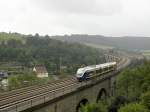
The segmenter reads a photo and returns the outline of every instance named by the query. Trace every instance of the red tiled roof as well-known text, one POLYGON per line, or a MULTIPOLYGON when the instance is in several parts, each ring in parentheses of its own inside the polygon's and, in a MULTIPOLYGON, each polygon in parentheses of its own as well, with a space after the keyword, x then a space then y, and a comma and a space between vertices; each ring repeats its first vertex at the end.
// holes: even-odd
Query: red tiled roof
POLYGON ((35 66, 36 72, 37 73, 47 73, 47 71, 45 67, 46 66, 35 66))

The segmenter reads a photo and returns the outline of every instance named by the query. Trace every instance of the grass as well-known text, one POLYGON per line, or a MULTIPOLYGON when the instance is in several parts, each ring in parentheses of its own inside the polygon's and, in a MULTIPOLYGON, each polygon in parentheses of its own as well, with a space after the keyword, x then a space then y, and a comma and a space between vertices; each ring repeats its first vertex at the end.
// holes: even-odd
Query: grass
POLYGON ((143 55, 146 56, 150 56, 150 52, 143 52, 143 55))
POLYGON ((142 52, 143 56, 146 56, 144 57, 148 60, 150 60, 150 50, 147 50, 142 52))

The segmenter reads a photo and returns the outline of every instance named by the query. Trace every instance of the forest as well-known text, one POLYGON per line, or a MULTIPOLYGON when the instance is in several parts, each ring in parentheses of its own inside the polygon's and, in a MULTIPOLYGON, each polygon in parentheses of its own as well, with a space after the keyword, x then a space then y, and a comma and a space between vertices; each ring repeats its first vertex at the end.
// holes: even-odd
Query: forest
POLYGON ((50 38, 48 35, 44 36, 40 36, 39 34, 31 35, 25 35, 17 33, 9 33, 1 32, 0 35, 0 72, 4 71, 9 73, 10 75, 8 78, 8 89, 10 90, 27 86, 41 84, 46 83, 52 80, 53 80, 52 74, 53 75, 57 75, 57 77, 61 78, 70 76, 75 74, 78 68, 81 67, 89 65, 101 63, 105 61, 104 58, 102 51, 83 45, 76 43, 72 43, 64 42, 50 38), (45 66, 49 74, 48 78, 41 79, 36 77, 36 75, 32 72, 34 66, 38 66, 39 65, 45 66))
POLYGON ((150 112, 150 62, 144 62, 143 64, 133 68, 128 68, 120 73, 117 79, 115 89, 115 95, 112 97, 99 102, 98 104, 87 104, 87 105, 82 107, 81 110, 81 112, 150 112))
POLYGON ((51 74, 60 74, 60 68, 63 71, 67 74, 71 74, 75 73, 76 69, 82 66, 89 65, 97 63, 100 63, 105 60, 101 57, 103 57, 102 52, 99 51, 93 48, 87 47, 89 46, 84 46, 80 44, 74 43, 71 44, 66 42, 62 42, 54 39, 51 39, 48 35, 44 36, 40 36, 39 34, 31 35, 24 35, 16 33, 6 33, 2 32, 1 34, 0 32, 0 63, 10 63, 14 62, 17 65, 19 65, 23 67, 31 68, 36 65, 45 65, 50 75, 51 74))

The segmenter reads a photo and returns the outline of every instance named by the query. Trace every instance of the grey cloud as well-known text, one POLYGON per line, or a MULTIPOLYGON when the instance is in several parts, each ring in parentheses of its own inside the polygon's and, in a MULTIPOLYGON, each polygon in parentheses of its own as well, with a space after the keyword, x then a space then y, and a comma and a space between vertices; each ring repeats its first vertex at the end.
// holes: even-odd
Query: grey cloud
POLYGON ((119 0, 33 0, 35 4, 41 7, 41 8, 46 10, 49 11, 68 13, 73 13, 90 14, 107 15, 111 15, 115 13, 119 13, 121 10, 121 1, 119 0))
POLYGON ((23 0, 25 1, 19 0, 0 0, 1 5, 0 10, 1 15, 0 18, 0 31, 13 31, 23 33, 27 33, 25 34, 31 33, 33 34, 37 32, 41 34, 46 34, 53 35, 78 33, 89 34, 94 34, 109 35, 114 36, 135 35, 139 36, 141 35, 146 36, 150 36, 150 31, 149 33, 150 25, 150 10, 149 3, 150 5, 150 0, 23 0))

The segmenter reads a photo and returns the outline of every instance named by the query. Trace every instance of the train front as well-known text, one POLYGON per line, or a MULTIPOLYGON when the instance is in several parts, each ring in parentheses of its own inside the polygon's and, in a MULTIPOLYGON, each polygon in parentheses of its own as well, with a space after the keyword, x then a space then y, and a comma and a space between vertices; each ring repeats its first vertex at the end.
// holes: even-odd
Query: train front
POLYGON ((83 68, 79 68, 76 73, 76 77, 79 82, 83 81, 84 80, 83 76, 84 78, 84 69, 83 68))

